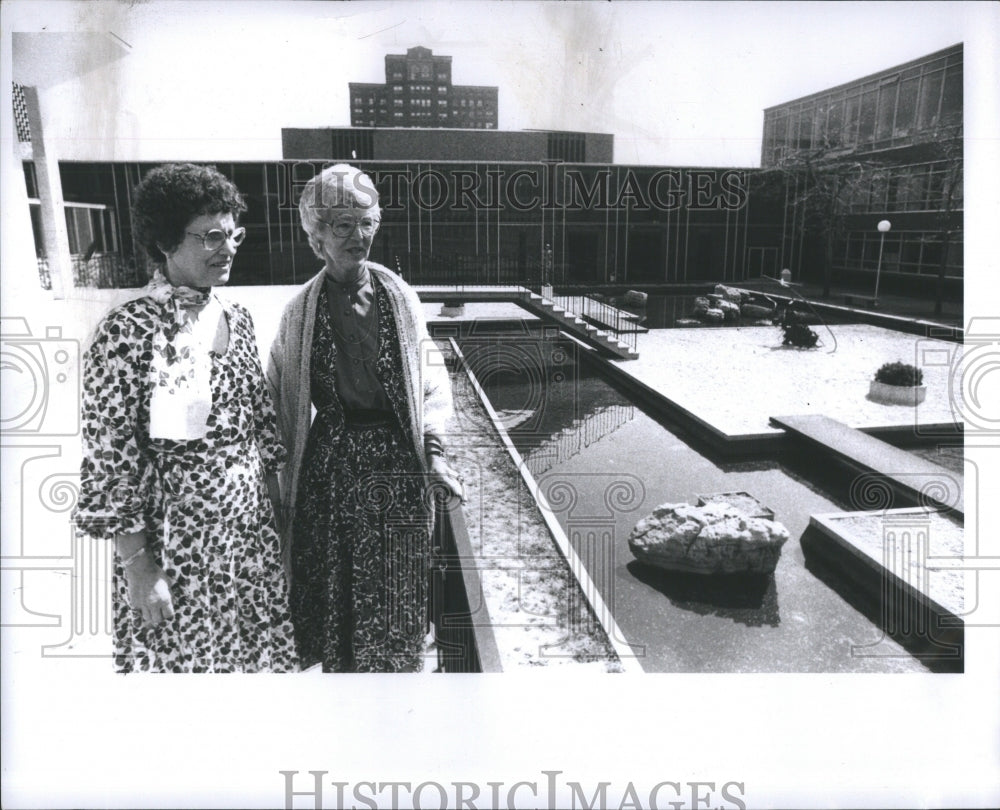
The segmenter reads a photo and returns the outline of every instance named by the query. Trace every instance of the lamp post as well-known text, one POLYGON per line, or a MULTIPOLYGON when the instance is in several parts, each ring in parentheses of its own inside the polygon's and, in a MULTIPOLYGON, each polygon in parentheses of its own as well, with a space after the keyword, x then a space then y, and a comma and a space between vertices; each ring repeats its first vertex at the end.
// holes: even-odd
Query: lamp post
POLYGON ((891 228, 891 222, 888 220, 880 220, 877 225, 877 230, 881 233, 880 242, 880 248, 877 269, 874 295, 872 303, 873 308, 877 308, 877 301, 881 267, 883 252, 885 235, 891 228))

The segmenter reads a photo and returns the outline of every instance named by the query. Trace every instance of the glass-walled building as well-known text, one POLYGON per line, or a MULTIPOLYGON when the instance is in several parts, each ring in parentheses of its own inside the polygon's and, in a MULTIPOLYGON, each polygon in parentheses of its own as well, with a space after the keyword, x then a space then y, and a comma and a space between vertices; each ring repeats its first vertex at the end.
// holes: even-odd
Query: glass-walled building
MULTIPOLYGON (((929 292, 941 272, 952 296, 960 291, 964 264, 962 230, 963 200, 963 46, 959 44, 893 68, 765 110, 761 160, 762 168, 786 173, 788 200, 808 195, 803 167, 857 168, 841 201, 844 222, 834 246, 833 269, 840 281, 868 283, 877 270, 882 238, 876 223, 888 219, 892 228, 885 236, 881 270, 884 278, 902 291, 929 292)), ((789 210, 785 216, 779 261, 802 277, 814 277, 821 261, 795 213, 789 210)))
MULTIPOLYGON (((738 281, 748 277, 747 245, 774 241, 774 230, 750 225, 760 219, 749 211, 750 170, 709 169, 543 162, 491 162, 355 161, 376 181, 383 211, 382 226, 372 248, 372 259, 400 272, 413 283, 534 284, 539 281, 547 246, 552 251, 554 281, 561 286, 654 285, 738 281)), ((319 269, 299 224, 297 203, 306 181, 332 161, 296 161, 213 163, 219 170, 233 180, 246 197, 248 209, 240 222, 248 229, 231 284, 290 284, 303 282, 319 269)), ((134 186, 156 163, 63 163, 59 164, 68 219, 89 218, 72 247, 77 286, 134 286, 147 280, 145 262, 133 243, 129 214, 134 186)), ((34 187, 33 165, 24 163, 29 190, 34 187)))

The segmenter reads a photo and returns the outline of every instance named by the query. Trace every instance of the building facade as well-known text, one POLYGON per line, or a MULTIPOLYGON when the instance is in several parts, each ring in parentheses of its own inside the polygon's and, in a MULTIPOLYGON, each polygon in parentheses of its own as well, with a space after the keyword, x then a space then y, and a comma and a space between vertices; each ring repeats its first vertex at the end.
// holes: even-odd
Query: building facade
MULTIPOLYGON (((614 165, 611 134, 538 131, 507 132, 436 127, 380 128, 376 126, 282 130, 283 161, 215 163, 245 194, 249 207, 242 221, 248 229, 233 284, 301 283, 319 268, 298 223, 297 197, 306 181, 326 165, 347 160, 370 172, 380 190, 384 221, 371 255, 417 283, 535 283, 550 245, 556 285, 589 287, 732 283, 776 276, 788 267, 796 280, 820 281, 830 274, 840 285, 871 289, 878 273, 885 292, 942 293, 960 301, 962 290, 962 49, 960 45, 867 77, 765 110, 761 169, 614 165), (828 185, 838 196, 831 201, 815 193, 828 185), (882 219, 892 222, 888 234, 876 229, 882 219)), ((62 162, 59 167, 77 286, 131 286, 146 281, 145 263, 132 242, 129 213, 133 188, 154 164, 62 162)), ((24 162, 43 285, 45 272, 33 163, 24 162)))
MULTIPOLYGON (((554 283, 561 286, 599 286, 689 284, 710 285, 716 281, 736 282, 745 279, 748 243, 774 238, 765 228, 761 238, 747 197, 752 170, 517 161, 356 161, 373 179, 380 193, 382 224, 371 253, 373 259, 400 271, 410 282, 445 284, 538 284, 549 244, 554 283)), ((306 182, 331 161, 295 161, 213 163, 241 189, 248 207, 240 222, 248 229, 230 284, 300 284, 320 269, 299 223, 298 199, 306 182)), ((133 239, 129 212, 135 186, 156 163, 60 163, 60 172, 67 211, 87 211, 89 230, 82 226, 73 253, 76 286, 136 286, 149 277, 145 261, 133 239)), ((27 187, 34 188, 33 165, 25 162, 27 187)))
POLYGON ((334 128, 282 128, 282 155, 284 159, 324 160, 433 161, 549 161, 579 163, 613 163, 614 140, 612 134, 536 130, 514 131, 425 128, 334 128))
POLYGON ((959 44, 909 62, 764 110, 761 167, 784 177, 785 207, 778 261, 801 277, 816 279, 823 259, 814 228, 809 227, 810 206, 824 208, 832 244, 832 271, 836 280, 863 285, 871 284, 876 273, 902 291, 928 292, 942 281, 953 296, 963 277, 963 212, 963 46, 959 44), (876 227, 880 221, 890 221, 891 229, 883 235, 876 227))
POLYGON ((429 48, 415 47, 407 50, 406 55, 388 54, 385 58, 385 84, 349 82, 351 127, 398 127, 498 129, 498 87, 454 85, 452 81, 452 60, 451 56, 435 55, 429 48))

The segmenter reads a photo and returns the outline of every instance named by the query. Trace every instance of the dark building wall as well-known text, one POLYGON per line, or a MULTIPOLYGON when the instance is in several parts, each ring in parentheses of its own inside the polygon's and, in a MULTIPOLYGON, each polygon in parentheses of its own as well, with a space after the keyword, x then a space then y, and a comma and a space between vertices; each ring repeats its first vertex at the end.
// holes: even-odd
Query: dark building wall
POLYGON ((281 132, 282 144, 282 155, 287 158, 299 158, 312 159, 333 156, 332 135, 332 130, 323 128, 282 128, 281 132))
MULTIPOLYGON (((746 244, 761 241, 748 232, 747 171, 537 162, 429 161, 355 161, 376 180, 384 216, 371 258, 399 270, 414 283, 539 283, 546 244, 552 246, 555 282, 560 285, 631 285, 742 280, 746 275, 746 244)), ((232 279, 233 284, 301 283, 320 269, 299 224, 297 201, 304 183, 329 162, 300 160, 263 163, 213 163, 236 183, 247 199, 248 209, 240 222, 248 229, 232 279)), ((117 223, 123 263, 144 262, 124 240, 132 188, 155 163, 118 163, 87 164, 63 163, 61 167, 68 199, 79 196, 106 207, 117 223)))
POLYGON ((586 151, 584 159, 587 162, 600 163, 610 163, 614 162, 614 138, 612 134, 590 133, 584 133, 585 139, 585 149, 586 151))
POLYGON ((485 131, 480 129, 335 127, 331 128, 303 129, 282 128, 282 154, 284 159, 375 160, 406 160, 555 161, 573 163, 612 163, 614 153, 614 138, 612 134, 537 130, 509 131, 485 131))
POLYGON ((378 130, 375 134, 375 150, 372 158, 380 160, 441 160, 540 161, 546 159, 546 139, 534 133, 443 129, 413 129, 409 130, 378 130))

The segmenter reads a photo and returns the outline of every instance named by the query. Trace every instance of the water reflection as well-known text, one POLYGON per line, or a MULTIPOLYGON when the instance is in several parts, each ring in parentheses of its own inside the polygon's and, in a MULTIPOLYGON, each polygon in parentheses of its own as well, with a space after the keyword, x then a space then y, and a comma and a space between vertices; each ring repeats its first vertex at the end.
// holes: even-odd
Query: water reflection
POLYGON ((462 340, 461 347, 467 363, 487 395, 501 424, 508 432, 525 459, 529 470, 536 476, 566 461, 617 430, 636 417, 636 408, 602 380, 589 372, 579 356, 581 348, 575 344, 548 339, 543 335, 524 335, 513 341, 494 335, 482 335, 462 340))
POLYGON ((586 361, 586 352, 571 344, 518 335, 515 347, 497 345, 505 338, 479 336, 461 345, 492 405, 510 429, 509 433, 572 548, 581 573, 614 620, 647 672, 927 671, 896 644, 897 657, 863 658, 850 655, 851 644, 878 633, 876 625, 806 567, 797 538, 806 530, 810 515, 842 510, 825 487, 816 485, 816 459, 803 459, 802 477, 781 461, 759 458, 723 461, 675 425, 647 413, 601 377, 597 364, 586 361), (773 510, 792 537, 773 576, 703 576, 666 572, 635 561, 627 539, 638 520, 663 503, 693 503, 698 493, 747 492, 773 510), (785 622, 779 613, 779 588, 785 622))
POLYGON ((778 626, 780 622, 777 594, 774 574, 763 575, 753 574, 704 575, 669 571, 633 560, 626 567, 635 578, 663 594, 675 607, 702 615, 715 615, 749 627, 778 626))

